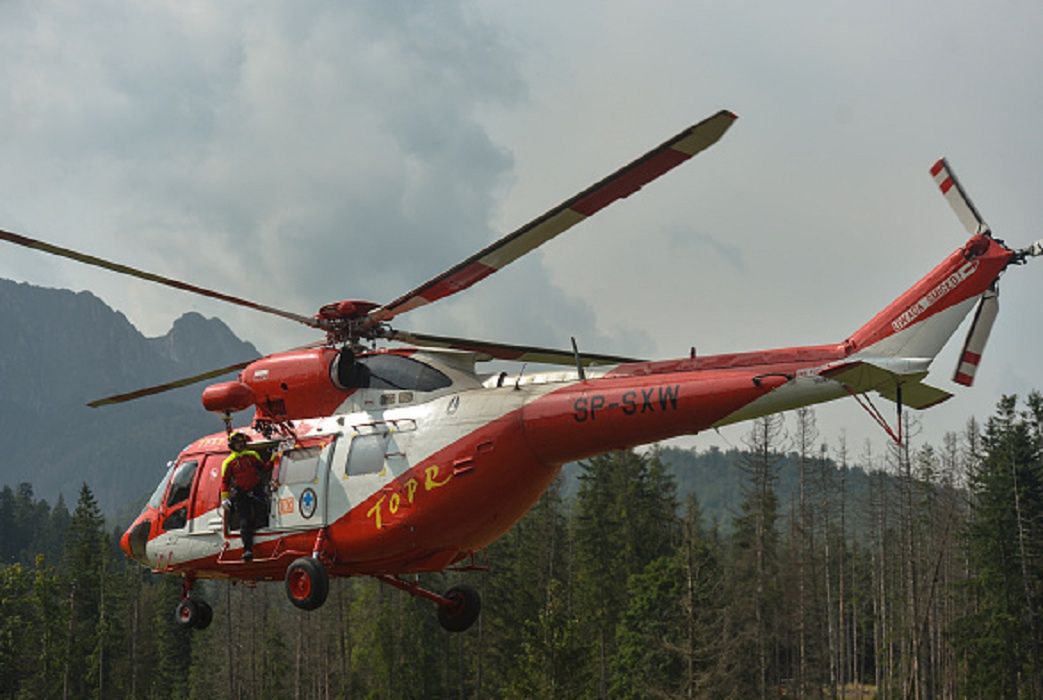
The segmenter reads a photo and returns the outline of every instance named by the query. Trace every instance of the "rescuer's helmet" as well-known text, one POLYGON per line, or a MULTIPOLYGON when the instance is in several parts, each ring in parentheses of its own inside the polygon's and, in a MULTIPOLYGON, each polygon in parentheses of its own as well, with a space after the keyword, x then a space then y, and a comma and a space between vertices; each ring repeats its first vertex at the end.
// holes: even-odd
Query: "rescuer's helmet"
POLYGON ((243 446, 248 442, 248 438, 244 433, 236 431, 229 435, 227 440, 229 448, 234 448, 236 444, 243 446))

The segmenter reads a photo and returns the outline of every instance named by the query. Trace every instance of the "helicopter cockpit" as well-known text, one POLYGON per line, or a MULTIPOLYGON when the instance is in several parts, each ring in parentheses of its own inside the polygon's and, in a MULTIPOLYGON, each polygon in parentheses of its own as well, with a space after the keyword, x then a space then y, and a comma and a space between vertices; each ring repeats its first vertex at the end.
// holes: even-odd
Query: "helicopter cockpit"
POLYGON ((344 349, 338 356, 333 365, 331 374, 337 386, 343 389, 362 389, 366 388, 432 392, 451 386, 452 381, 445 373, 423 362, 400 354, 384 353, 356 357, 349 349, 344 349))
POLYGON ((345 347, 330 364, 330 378, 337 389, 353 392, 348 400, 354 410, 370 410, 428 400, 438 395, 480 386, 474 374, 474 354, 450 350, 396 351, 356 355, 345 347))

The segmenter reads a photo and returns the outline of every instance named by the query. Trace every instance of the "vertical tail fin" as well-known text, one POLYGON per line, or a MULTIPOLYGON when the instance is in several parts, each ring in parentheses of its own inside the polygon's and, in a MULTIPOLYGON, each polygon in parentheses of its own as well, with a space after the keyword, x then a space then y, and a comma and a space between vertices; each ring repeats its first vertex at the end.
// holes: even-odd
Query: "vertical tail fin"
POLYGON ((847 341, 850 350, 878 356, 934 358, 973 307, 975 302, 991 287, 1013 257, 1015 253, 987 235, 978 234, 971 237, 963 247, 953 252, 930 272, 855 332, 847 341))

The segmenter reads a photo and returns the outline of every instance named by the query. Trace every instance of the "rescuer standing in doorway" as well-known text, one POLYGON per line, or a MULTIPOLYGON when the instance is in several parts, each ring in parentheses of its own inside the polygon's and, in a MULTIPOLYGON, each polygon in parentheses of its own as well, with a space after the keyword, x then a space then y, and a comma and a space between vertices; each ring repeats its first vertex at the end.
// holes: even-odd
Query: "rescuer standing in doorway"
POLYGON ((223 506, 228 513, 233 507, 239 518, 240 533, 244 547, 243 559, 248 561, 253 558, 252 550, 254 533, 264 522, 268 509, 268 502, 265 487, 271 472, 272 465, 264 460, 256 451, 246 449, 248 440, 246 434, 235 432, 228 437, 228 443, 231 453, 222 464, 221 498, 223 506))

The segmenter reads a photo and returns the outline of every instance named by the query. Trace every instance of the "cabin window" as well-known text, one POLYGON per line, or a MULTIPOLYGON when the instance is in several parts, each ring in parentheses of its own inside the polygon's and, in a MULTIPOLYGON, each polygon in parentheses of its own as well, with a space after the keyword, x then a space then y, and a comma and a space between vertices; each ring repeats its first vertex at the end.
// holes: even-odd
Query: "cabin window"
POLYGON ((371 388, 429 392, 450 386, 452 381, 440 371, 424 363, 411 358, 393 354, 375 354, 354 359, 350 372, 338 365, 337 372, 338 382, 345 388, 371 388))
POLYGON ((172 480, 165 506, 169 507, 187 499, 190 496, 192 481, 198 465, 198 460, 192 460, 183 463, 177 467, 172 480))
POLYGON ((346 474, 350 476, 377 473, 383 469, 386 449, 387 436, 383 433, 356 435, 352 441, 346 467, 346 474))
POLYGON ((283 484, 293 484, 314 482, 317 476, 322 448, 318 447, 310 447, 289 451, 283 454, 280 463, 278 481, 283 484))
POLYGON ((165 531, 184 528, 187 522, 187 507, 182 506, 170 514, 163 520, 162 529, 165 531))

